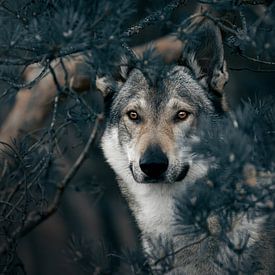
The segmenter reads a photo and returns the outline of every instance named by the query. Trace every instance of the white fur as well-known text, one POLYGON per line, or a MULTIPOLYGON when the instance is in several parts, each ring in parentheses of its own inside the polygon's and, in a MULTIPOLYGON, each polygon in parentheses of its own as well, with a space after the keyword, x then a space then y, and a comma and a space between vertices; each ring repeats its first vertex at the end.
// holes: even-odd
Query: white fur
POLYGON ((204 176, 207 170, 206 166, 202 163, 199 165, 192 165, 192 160, 190 160, 190 169, 187 175, 183 181, 170 184, 147 184, 137 183, 134 179, 129 168, 129 159, 130 155, 125 153, 121 147, 118 140, 118 132, 117 128, 113 128, 106 131, 102 139, 102 146, 107 160, 122 181, 121 185, 122 191, 126 186, 127 190, 137 203, 137 207, 133 209, 135 215, 138 223, 144 233, 152 235, 153 234, 157 238, 160 234, 169 235, 172 233, 173 216, 173 199, 176 194, 185 188, 188 183, 193 182, 198 178, 204 176))

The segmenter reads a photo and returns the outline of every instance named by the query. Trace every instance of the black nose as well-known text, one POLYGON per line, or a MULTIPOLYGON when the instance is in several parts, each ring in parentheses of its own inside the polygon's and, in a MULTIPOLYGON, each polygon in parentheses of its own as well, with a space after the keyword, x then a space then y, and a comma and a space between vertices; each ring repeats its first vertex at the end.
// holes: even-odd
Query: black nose
POLYGON ((143 172, 149 177, 155 179, 156 179, 160 178, 167 169, 169 164, 167 156, 166 156, 158 145, 152 145, 146 150, 144 154, 141 158, 139 162, 140 167, 143 172))

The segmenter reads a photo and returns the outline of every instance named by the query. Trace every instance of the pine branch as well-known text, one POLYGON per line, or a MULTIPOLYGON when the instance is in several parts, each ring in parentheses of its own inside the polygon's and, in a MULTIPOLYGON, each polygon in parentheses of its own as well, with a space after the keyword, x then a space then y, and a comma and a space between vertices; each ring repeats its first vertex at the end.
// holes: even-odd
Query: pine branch
POLYGON ((171 12, 182 5, 187 1, 184 0, 174 0, 162 9, 155 12, 151 14, 143 19, 137 24, 134 26, 130 27, 127 31, 122 34, 122 37, 126 37, 128 38, 139 33, 146 27, 156 23, 160 21, 160 20, 164 20, 167 16, 171 14, 171 12))
POLYGON ((60 204, 62 198, 66 189, 69 184, 81 167, 84 161, 85 161, 89 154, 91 147, 95 141, 96 135, 98 132, 99 126, 103 119, 103 117, 100 113, 96 118, 94 126, 91 132, 88 140, 84 148, 74 164, 63 179, 58 185, 57 190, 54 197, 52 202, 47 209, 42 212, 35 210, 29 213, 21 228, 21 225, 13 231, 10 235, 8 239, 0 247, 0 255, 4 254, 10 249, 10 245, 15 243, 19 238, 21 238, 30 232, 37 226, 50 217, 57 211, 60 204))

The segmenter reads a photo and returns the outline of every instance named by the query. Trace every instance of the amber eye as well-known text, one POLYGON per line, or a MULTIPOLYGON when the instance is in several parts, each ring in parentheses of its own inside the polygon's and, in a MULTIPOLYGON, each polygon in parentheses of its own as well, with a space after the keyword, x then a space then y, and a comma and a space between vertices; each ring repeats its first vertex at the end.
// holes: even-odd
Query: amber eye
POLYGON ((189 115, 189 112, 181 110, 181 111, 178 112, 176 116, 177 121, 178 120, 181 120, 182 121, 187 119, 189 115))
POLYGON ((135 121, 139 119, 139 116, 137 112, 135 111, 129 111, 127 114, 130 120, 134 120, 135 121))

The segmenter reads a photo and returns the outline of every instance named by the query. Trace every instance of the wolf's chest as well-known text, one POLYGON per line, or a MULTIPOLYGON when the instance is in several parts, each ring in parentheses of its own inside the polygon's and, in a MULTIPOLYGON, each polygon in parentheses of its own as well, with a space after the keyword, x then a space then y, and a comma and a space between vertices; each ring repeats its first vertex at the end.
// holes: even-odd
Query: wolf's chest
POLYGON ((152 186, 140 185, 132 186, 132 198, 130 206, 136 218, 138 224, 143 234, 148 234, 152 237, 157 237, 160 235, 171 235, 173 230, 172 231, 173 217, 173 193, 169 188, 165 187, 152 186))

